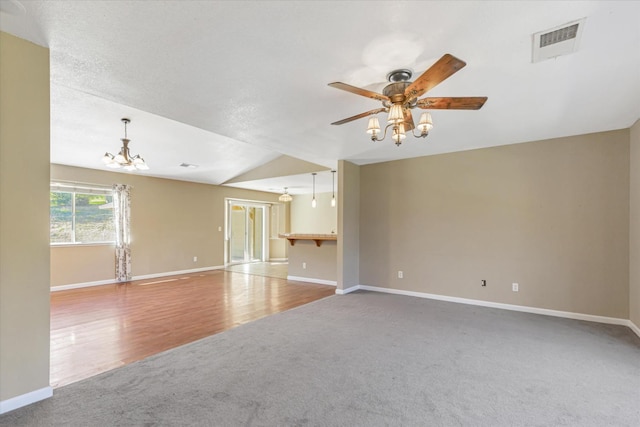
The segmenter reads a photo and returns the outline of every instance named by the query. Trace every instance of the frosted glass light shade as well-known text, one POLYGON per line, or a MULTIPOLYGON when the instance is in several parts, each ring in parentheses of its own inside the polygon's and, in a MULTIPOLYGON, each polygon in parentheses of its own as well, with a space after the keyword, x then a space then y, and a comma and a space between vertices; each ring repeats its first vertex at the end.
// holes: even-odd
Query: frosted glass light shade
POLYGON ((145 160, 141 158, 142 162, 134 165, 139 170, 149 170, 149 169, 148 165, 143 161, 145 160))
POLYGON ((315 196, 312 200, 311 205, 312 208, 316 208, 317 204, 317 203, 315 196))
POLYGON ((114 156, 107 152, 103 157, 102 159, 105 164, 108 165, 114 162, 114 156))
POLYGON ((126 160, 123 154, 123 153, 122 149, 114 158, 115 162, 122 164, 126 163, 126 160))

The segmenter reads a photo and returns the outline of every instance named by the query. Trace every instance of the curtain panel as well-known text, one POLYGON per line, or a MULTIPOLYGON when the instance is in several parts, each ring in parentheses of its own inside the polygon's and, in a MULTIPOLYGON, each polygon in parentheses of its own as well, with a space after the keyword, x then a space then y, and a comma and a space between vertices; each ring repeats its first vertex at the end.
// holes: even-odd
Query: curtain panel
POLYGON ((130 200, 131 186, 124 184, 113 184, 113 197, 116 235, 115 254, 115 277, 118 282, 125 282, 132 280, 131 265, 130 234, 130 200))

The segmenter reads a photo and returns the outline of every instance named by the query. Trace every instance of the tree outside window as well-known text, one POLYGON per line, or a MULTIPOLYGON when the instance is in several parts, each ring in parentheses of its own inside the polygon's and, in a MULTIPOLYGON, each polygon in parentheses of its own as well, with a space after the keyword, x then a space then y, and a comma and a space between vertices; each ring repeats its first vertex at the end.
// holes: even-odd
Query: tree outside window
POLYGON ((113 196, 106 194, 90 194, 77 192, 50 191, 50 243, 110 243, 115 241, 115 232, 113 212, 113 196))

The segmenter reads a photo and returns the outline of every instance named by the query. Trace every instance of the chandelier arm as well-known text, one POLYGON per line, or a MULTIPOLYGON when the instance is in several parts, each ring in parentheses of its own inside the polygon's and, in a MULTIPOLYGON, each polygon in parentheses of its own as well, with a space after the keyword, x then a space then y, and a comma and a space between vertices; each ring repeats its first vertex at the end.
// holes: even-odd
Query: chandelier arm
POLYGON ((412 129, 412 133, 415 138, 424 138, 428 136, 428 131, 424 132, 420 132, 422 133, 417 135, 415 133, 415 129, 412 129))
POLYGON ((381 138, 377 138, 377 136, 372 134, 371 139, 373 141, 379 142, 382 141, 386 138, 387 132, 387 130, 391 127, 395 126, 395 124, 391 123, 385 127, 384 132, 381 138))

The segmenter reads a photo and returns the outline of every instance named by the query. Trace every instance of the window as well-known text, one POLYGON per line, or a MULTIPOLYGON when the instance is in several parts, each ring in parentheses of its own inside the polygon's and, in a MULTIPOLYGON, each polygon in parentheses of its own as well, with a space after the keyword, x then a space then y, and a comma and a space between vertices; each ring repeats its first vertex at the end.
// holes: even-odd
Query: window
POLYGON ((51 183, 50 196, 50 243, 55 244, 74 244, 111 243, 115 241, 115 222, 113 214, 113 197, 112 190, 108 188, 81 186, 74 184, 51 183))

